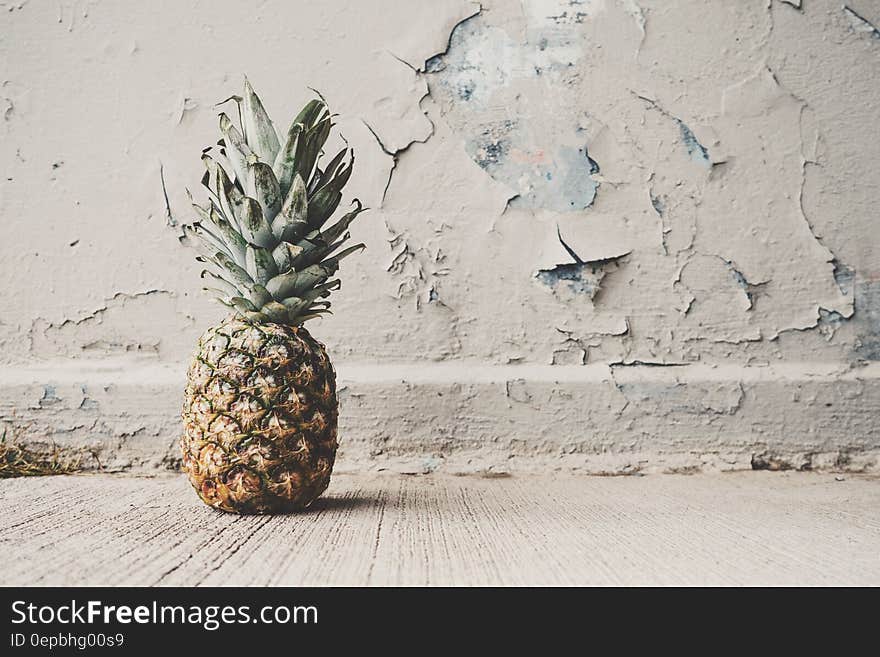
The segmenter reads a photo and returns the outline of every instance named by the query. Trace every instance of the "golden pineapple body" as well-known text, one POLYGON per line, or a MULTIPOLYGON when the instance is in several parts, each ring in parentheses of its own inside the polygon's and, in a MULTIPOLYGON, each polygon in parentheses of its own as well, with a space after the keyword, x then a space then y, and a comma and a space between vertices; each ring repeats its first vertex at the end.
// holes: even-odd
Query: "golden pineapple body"
POLYGON ((313 339, 304 327, 273 323, 253 323, 235 315, 207 331, 201 338, 189 368, 183 412, 184 432, 181 442, 184 469, 200 498, 214 508, 239 513, 266 513, 299 510, 309 506, 328 486, 337 448, 337 403, 334 371, 323 345, 313 339))

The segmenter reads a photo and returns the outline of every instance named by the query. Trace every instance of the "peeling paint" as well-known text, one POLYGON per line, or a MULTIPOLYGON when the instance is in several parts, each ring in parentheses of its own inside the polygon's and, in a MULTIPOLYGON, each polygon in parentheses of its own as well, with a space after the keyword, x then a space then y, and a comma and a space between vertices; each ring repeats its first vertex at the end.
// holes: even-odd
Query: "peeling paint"
POLYGON ((10 38, 0 42, 6 72, 0 82, 3 182, 0 213, 10 235, 1 258, 8 308, 0 321, 0 354, 7 383, 0 385, 0 418, 52 439, 98 447, 102 462, 118 469, 172 465, 179 377, 163 387, 161 406, 144 368, 185 364, 196 336, 224 312, 201 301, 197 268, 150 216, 172 224, 186 205, 184 185, 202 174, 196 153, 214 137, 209 107, 237 85, 242 71, 257 76, 279 118, 301 103, 307 85, 320 88, 339 115, 339 128, 359 154, 351 189, 372 211, 353 237, 368 244, 367 257, 346 264, 336 313, 314 329, 339 366, 432 361, 435 366, 364 387, 352 383, 344 402, 350 463, 409 462, 413 471, 448 468, 454 457, 474 468, 566 463, 587 471, 634 472, 662 461, 667 468, 743 467, 776 461, 794 466, 865 468, 876 451, 877 385, 869 374, 880 357, 880 263, 876 241, 877 139, 867 127, 877 123, 877 13, 870 2, 737 1, 550 0, 398 3, 390 22, 387 3, 272 5, 277 24, 298 24, 297 36, 266 34, 265 19, 244 5, 221 0, 210 15, 181 2, 158 14, 148 6, 101 3, 100 17, 84 3, 65 2, 53 3, 5 3, 10 38), (25 384, 9 383, 23 367, 102 367, 115 362, 111 389, 71 374, 65 384, 44 373, 25 384), (86 105, 98 131, 70 131, 59 116, 77 116, 86 105), (39 63, 19 44, 42 43, 39 63), (226 43, 225 65, 213 57, 215 43, 226 43), (478 372, 493 383, 472 383, 478 372), (439 379, 413 384, 414 375, 439 379))
POLYGON ((855 317, 858 328, 857 338, 853 353, 853 357, 870 361, 880 361, 880 279, 860 281, 856 288, 855 301, 856 312, 855 317))
POLYGON ((30 333, 30 351, 36 355, 90 355, 103 356, 120 352, 158 355, 164 337, 163 330, 168 328, 168 319, 158 323, 158 318, 164 317, 177 301, 174 295, 166 290, 152 289, 131 294, 119 292, 108 299, 104 305, 88 313, 56 323, 39 318, 33 321, 30 333))
POLYGON ((578 263, 558 265, 554 268, 549 270, 539 270, 535 278, 555 291, 559 291, 563 288, 575 295, 585 295, 591 302, 598 292, 602 280, 607 272, 605 265, 612 261, 599 261, 591 263, 578 263))
POLYGON ((399 299, 408 296, 412 296, 417 310, 424 304, 443 304, 439 291, 440 279, 448 273, 448 269, 443 265, 445 258, 441 248, 413 247, 405 234, 396 232, 386 221, 386 227, 390 235, 388 240, 392 253, 391 259, 386 269, 396 280, 395 297, 399 299))
POLYGON ((658 111, 676 124, 679 130, 682 144, 688 154, 694 162, 709 168, 712 164, 708 149, 704 145, 699 142, 691 128, 680 118, 671 114, 653 99, 636 93, 636 97, 646 102, 649 107, 658 111))
POLYGON ((858 12, 849 6, 844 5, 843 10, 850 19, 853 31, 860 33, 865 33, 875 39, 880 39, 880 29, 858 12))
POLYGON ((535 275, 538 281, 549 287, 556 293, 566 292, 576 296, 584 296, 592 302, 600 290, 601 282, 609 272, 619 268, 621 261, 629 252, 608 258, 584 260, 565 242, 560 231, 557 226, 557 236, 561 245, 574 262, 559 264, 552 268, 539 270, 535 275))
POLYGON ((770 281, 763 281, 755 283, 748 281, 743 273, 736 268, 735 263, 730 261, 724 260, 731 272, 735 281, 742 289, 746 295, 749 303, 747 310, 752 310, 756 299, 762 292, 762 290, 770 281))
POLYGON ((55 386, 49 385, 45 385, 43 388, 43 392, 42 396, 38 401, 38 407, 43 408, 53 405, 61 401, 57 395, 55 386))
POLYGON ((688 153, 694 161, 705 166, 710 166, 711 162, 708 151, 696 138, 693 132, 684 122, 679 119, 675 119, 679 127, 684 145, 688 153))
POLYGON ((853 294, 853 287, 855 276, 855 270, 834 258, 832 262, 834 278, 842 294, 849 296, 853 294))
POLYGON ((583 210, 592 203, 597 192, 599 166, 588 152, 586 127, 576 113, 556 106, 536 113, 529 94, 541 93, 541 89, 563 90, 576 82, 575 65, 583 56, 579 26, 590 13, 596 10, 595 4, 529 0, 523 3, 526 18, 525 39, 517 42, 504 28, 490 25, 482 12, 458 25, 452 34, 448 51, 426 64, 432 95, 444 105, 444 118, 466 136, 465 147, 469 155, 490 175, 516 191, 510 207, 543 208, 563 212, 583 210))

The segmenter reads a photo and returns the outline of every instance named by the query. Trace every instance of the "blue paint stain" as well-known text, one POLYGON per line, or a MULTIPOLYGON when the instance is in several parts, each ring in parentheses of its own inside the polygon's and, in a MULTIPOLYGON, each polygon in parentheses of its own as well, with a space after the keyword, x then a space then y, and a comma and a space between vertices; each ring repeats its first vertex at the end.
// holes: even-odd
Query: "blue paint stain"
POLYGON ((587 152, 588 136, 578 121, 565 122, 560 118, 535 116, 524 99, 518 97, 504 100, 506 119, 497 120, 497 94, 518 79, 546 80, 547 85, 558 85, 557 77, 573 65, 571 51, 580 49, 580 32, 573 24, 581 20, 576 5, 559 17, 563 24, 558 27, 531 26, 524 42, 516 43, 506 31, 488 23, 484 13, 458 24, 451 34, 447 52, 427 61, 426 72, 431 75, 432 95, 442 103, 450 125, 464 137, 467 154, 494 179, 506 184, 518 194, 509 206, 567 212, 583 210, 593 203, 597 192, 599 165, 587 152), (510 61, 512 48, 519 48, 520 54, 510 61))
MULTIPOLYGON (((558 191, 562 194, 563 200, 567 201, 569 210, 578 210, 586 208, 593 203, 597 192, 598 184, 591 176, 598 171, 598 167, 592 159, 586 154, 586 148, 576 149, 564 146, 559 148, 556 160, 559 170, 555 173, 562 178, 558 191)), ((545 202, 539 207, 549 207, 544 194, 545 202)))
POLYGON ((692 131, 684 122, 679 119, 675 119, 679 127, 682 139, 686 149, 692 160, 706 166, 711 166, 711 162, 708 151, 697 139, 692 131))

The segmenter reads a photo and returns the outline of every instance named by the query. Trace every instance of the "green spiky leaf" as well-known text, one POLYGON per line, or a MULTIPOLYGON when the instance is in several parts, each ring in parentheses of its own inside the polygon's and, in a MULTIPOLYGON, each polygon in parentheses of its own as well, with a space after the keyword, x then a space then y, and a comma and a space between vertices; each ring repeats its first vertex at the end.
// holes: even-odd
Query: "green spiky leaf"
POLYGON ((272 227, 276 238, 287 242, 294 242, 307 232, 309 227, 307 222, 308 212, 308 199, 304 181, 299 174, 295 174, 290 190, 279 213, 274 220, 272 227))
POLYGON ((307 103, 293 121, 291 125, 302 124, 307 128, 311 128, 326 109, 325 103, 321 100, 317 99, 313 99, 307 103))
POLYGON ((270 317, 270 319, 276 322, 286 322, 289 318, 289 311, 285 306, 278 302, 274 301, 269 301, 260 308, 260 311, 270 317))
POLYGON ((242 297, 232 297, 229 301, 235 308, 241 312, 255 312, 259 310, 254 305, 254 304, 247 299, 242 297))
POLYGON ((361 203, 358 199, 354 199, 353 203, 358 207, 345 215, 337 222, 329 228, 321 230, 321 236, 328 242, 333 242, 345 233, 345 232, 357 216, 367 209, 362 207, 361 203))
POLYGON ((325 168, 319 177, 317 183, 317 189, 319 189, 328 183, 334 176, 348 151, 347 147, 338 152, 325 168))
POLYGON ((211 221, 216 227, 234 260, 242 267, 245 263, 245 255, 246 243, 239 232, 212 206, 210 214, 211 221))
POLYGON ((242 110, 246 140, 252 151, 265 163, 274 163, 280 146, 277 134, 271 121, 261 101, 254 91, 249 81, 245 80, 242 110))
POLYGON ((305 139, 300 139, 301 147, 298 143, 295 166, 296 172, 306 181, 311 179, 311 175, 321 149, 329 134, 331 127, 331 121, 329 115, 306 132, 305 139))
POLYGON ((311 228, 320 228, 335 211, 341 202, 342 196, 341 192, 337 191, 331 186, 327 186, 316 193, 309 202, 308 211, 308 223, 311 228))
POLYGON ((270 224, 281 209, 282 201, 280 187, 271 166, 262 162, 256 162, 249 166, 248 195, 257 200, 260 205, 265 220, 270 224))
POLYGON ((210 279, 211 284, 215 286, 221 290, 226 297, 231 297, 240 295, 240 291, 235 286, 220 275, 209 270, 206 269, 201 272, 201 277, 204 279, 210 279))
POLYGON ((276 245, 277 241, 273 234, 270 226, 264 217, 261 206, 255 199, 248 197, 244 197, 241 202, 239 215, 242 233, 243 238, 248 242, 267 248, 272 249, 276 245))
POLYGON ((272 255, 279 273, 284 273, 291 269, 293 260, 304 250, 301 246, 284 242, 280 242, 272 252, 272 255))
POLYGON ((270 251, 262 247, 257 246, 249 243, 246 247, 246 270, 253 280, 262 284, 278 274, 278 269, 270 251))
POLYGON ((216 252, 213 256, 203 257, 200 260, 210 262, 218 268, 218 274, 225 278, 227 277, 239 290, 246 290, 254 284, 254 282, 245 269, 241 267, 229 256, 222 252, 216 252))
POLYGON ((272 301, 272 297, 264 286, 260 284, 254 284, 247 289, 247 297, 259 308, 272 301))
POLYGON ((243 136, 226 114, 222 112, 219 116, 221 130, 224 140, 226 156, 229 160, 236 178, 243 188, 247 179, 248 163, 256 160, 256 156, 245 141, 243 136))
POLYGON ((303 124, 299 123, 295 123, 291 127, 284 145, 280 150, 273 165, 273 170, 278 181, 282 196, 286 196, 290 189, 295 172, 295 160, 296 152, 299 140, 304 130, 303 124))
POLYGON ((346 163, 347 145, 322 164, 322 158, 334 121, 322 97, 308 102, 293 121, 282 145, 262 103, 246 80, 244 97, 231 97, 238 104, 240 128, 223 112, 218 116, 222 138, 217 142, 222 158, 211 154, 211 146, 203 151, 205 174, 202 181, 211 201, 205 205, 193 204, 199 220, 183 227, 182 241, 199 248, 199 261, 209 263, 215 270, 202 272, 207 291, 250 321, 298 324, 330 312, 327 297, 341 285, 338 279, 329 280, 339 267, 339 260, 364 247, 360 244, 343 249, 350 237, 347 229, 363 209, 356 199, 354 208, 325 230, 320 229, 340 205, 343 189, 352 175, 354 156, 346 163))

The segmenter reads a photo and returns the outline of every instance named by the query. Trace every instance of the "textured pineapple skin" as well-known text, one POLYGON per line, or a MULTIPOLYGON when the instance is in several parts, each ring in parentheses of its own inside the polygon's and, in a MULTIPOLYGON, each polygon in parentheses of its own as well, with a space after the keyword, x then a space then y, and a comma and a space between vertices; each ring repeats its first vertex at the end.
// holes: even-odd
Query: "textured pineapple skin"
POLYGON ((305 328, 272 323, 254 324, 234 315, 202 334, 189 368, 183 412, 184 432, 181 441, 183 468, 202 501, 219 510, 240 513, 274 513, 300 510, 309 506, 328 487, 336 453, 338 408, 334 371, 323 345, 312 338, 305 328))

